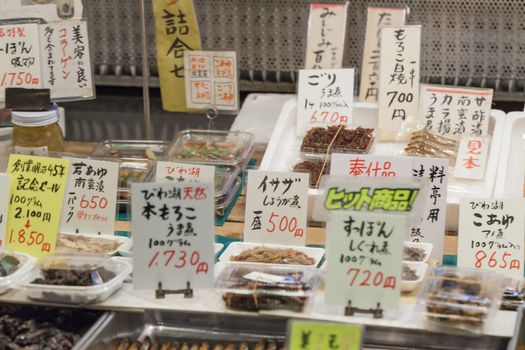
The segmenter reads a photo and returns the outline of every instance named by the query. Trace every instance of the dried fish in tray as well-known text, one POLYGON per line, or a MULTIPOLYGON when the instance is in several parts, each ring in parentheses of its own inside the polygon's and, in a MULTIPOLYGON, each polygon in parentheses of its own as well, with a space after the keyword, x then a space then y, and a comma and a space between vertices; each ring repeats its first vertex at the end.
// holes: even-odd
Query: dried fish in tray
POLYGON ((304 253, 290 248, 286 249, 275 249, 262 246, 249 249, 246 250, 237 255, 229 257, 231 261, 237 261, 257 263, 282 264, 305 265, 314 265, 315 260, 304 253))
POLYGON ((454 140, 436 135, 425 129, 423 130, 417 131, 411 134, 410 140, 405 149, 405 152, 410 155, 421 156, 431 156, 444 158, 448 158, 451 164, 454 164, 457 156, 458 143, 454 140))
POLYGON ((282 341, 273 340, 243 341, 215 340, 181 339, 167 339, 163 337, 157 339, 147 336, 141 341, 137 340, 133 340, 129 338, 118 338, 112 341, 109 348, 116 350, 146 349, 167 350, 217 350, 270 350, 285 349, 284 345, 282 341))
POLYGON ((325 157, 329 147, 331 153, 368 153, 374 141, 374 129, 364 128, 347 129, 343 126, 328 126, 327 128, 315 127, 307 131, 303 139, 300 149, 307 157, 325 157))

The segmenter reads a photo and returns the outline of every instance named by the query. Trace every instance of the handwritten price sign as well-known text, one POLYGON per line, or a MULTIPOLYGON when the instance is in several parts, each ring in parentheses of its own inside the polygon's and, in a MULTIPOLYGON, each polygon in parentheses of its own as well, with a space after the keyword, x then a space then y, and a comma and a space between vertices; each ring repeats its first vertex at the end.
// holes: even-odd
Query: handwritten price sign
POLYGON ((525 201, 521 198, 510 198, 508 199, 465 199, 461 201, 460 206, 459 232, 458 239, 458 266, 471 268, 495 270, 510 277, 523 278, 524 242, 525 218, 523 212, 525 201))
POLYGON ((290 321, 289 325, 288 344, 288 349, 293 350, 309 350, 326 349, 349 350, 357 350, 361 349, 363 328, 359 325, 297 321, 290 321))
POLYGON ((166 289, 177 289, 186 288, 186 283, 191 282, 192 287, 210 287, 213 283, 213 272, 214 254, 213 250, 214 234, 214 188, 212 183, 194 182, 171 182, 169 183, 154 183, 134 184, 132 188, 133 255, 134 271, 133 287, 137 289, 155 289, 160 281, 166 289))
POLYGON ((23 252, 39 258, 52 254, 55 246, 61 211, 69 165, 69 160, 19 155, 11 155, 8 164, 8 173, 11 177, 7 237, 7 246, 14 251, 23 252))
POLYGON ((309 174, 301 173, 272 172, 258 171, 249 171, 244 231, 244 241, 296 245, 305 245, 306 237, 308 190, 309 174))

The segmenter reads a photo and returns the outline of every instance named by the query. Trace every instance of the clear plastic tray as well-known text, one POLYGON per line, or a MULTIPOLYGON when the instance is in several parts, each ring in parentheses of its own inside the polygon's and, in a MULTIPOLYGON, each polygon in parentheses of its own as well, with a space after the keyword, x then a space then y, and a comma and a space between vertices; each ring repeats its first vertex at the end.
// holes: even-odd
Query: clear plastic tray
POLYGON ((97 145, 92 155, 99 156, 126 158, 135 158, 155 160, 159 156, 163 155, 168 145, 168 142, 162 141, 131 140, 130 140, 105 140, 97 145))
POLYGON ((168 148, 166 155, 182 161, 190 161, 198 163, 215 165, 218 164, 235 165, 245 163, 250 155, 254 140, 254 135, 250 133, 235 131, 195 130, 185 130, 178 133, 176 139, 168 148))
POLYGON ((216 214, 217 216, 222 217, 225 213, 228 208, 233 202, 240 188, 242 182, 241 178, 238 177, 235 182, 232 188, 224 201, 217 203, 217 200, 215 204, 216 214))
POLYGON ((468 329, 479 329, 485 324, 487 320, 499 306, 502 290, 502 280, 500 275, 486 270, 463 269, 449 266, 440 266, 433 271, 427 280, 419 298, 420 304, 424 306, 424 313, 428 320, 436 322, 444 326, 468 329))
POLYGON ((55 255, 44 260, 39 266, 35 266, 21 277, 19 281, 20 286, 26 291, 27 295, 30 299, 49 302, 72 304, 88 304, 97 303, 105 300, 120 288, 127 277, 132 270, 132 265, 124 259, 101 257, 85 256, 63 255, 55 255), (99 268, 103 268, 107 271, 113 273, 115 276, 102 283, 90 286, 74 286, 43 284, 32 283, 35 279, 43 277, 42 270, 47 270, 52 269, 56 270, 92 272, 99 268))
POLYGON ((57 245, 55 251, 56 254, 88 254, 109 255, 113 255, 122 250, 124 251, 129 250, 131 243, 131 239, 122 236, 110 235, 91 235, 81 234, 59 233, 57 240, 57 245), (118 243, 119 245, 115 248, 102 250, 101 246, 98 251, 94 251, 94 247, 98 246, 97 241, 101 243, 103 241, 108 241, 114 244, 118 243), (59 244, 62 238, 66 238, 72 241, 79 240, 83 240, 82 245, 78 244, 76 248, 68 244, 64 244, 59 247, 59 244))
POLYGON ((319 283, 319 275, 316 269, 309 268, 285 267, 250 265, 229 265, 224 268, 217 281, 217 286, 221 291, 226 307, 232 309, 243 311, 278 310, 286 310, 302 312, 310 298, 317 290, 319 283))
MULTIPOLYGON (((307 131, 301 143, 300 150, 302 157, 314 159, 325 159, 329 146, 330 148, 329 153, 353 153, 364 154, 369 152, 374 142, 375 134, 375 129, 365 128, 343 128, 339 133, 334 143, 330 146, 331 141, 310 142, 306 144, 305 143, 307 137, 315 137, 315 134, 326 133, 327 128, 316 127, 307 131), (349 142, 345 143, 338 141, 343 137, 345 137, 345 133, 349 134, 347 137, 349 142)), ((333 126, 334 130, 337 130, 338 126, 333 126)))
POLYGON ((117 196, 117 204, 129 204, 131 200, 131 187, 132 183, 137 183, 146 182, 152 179, 155 168, 155 162, 148 160, 140 160, 122 160, 119 164, 119 172, 117 196))
POLYGON ((21 253, 13 253, 7 252, 0 250, 0 260, 3 255, 14 255, 20 262, 20 263, 16 271, 15 271, 9 275, 0 278, 0 295, 5 293, 11 289, 13 285, 18 279, 22 275, 32 268, 34 263, 34 259, 28 255, 21 253))

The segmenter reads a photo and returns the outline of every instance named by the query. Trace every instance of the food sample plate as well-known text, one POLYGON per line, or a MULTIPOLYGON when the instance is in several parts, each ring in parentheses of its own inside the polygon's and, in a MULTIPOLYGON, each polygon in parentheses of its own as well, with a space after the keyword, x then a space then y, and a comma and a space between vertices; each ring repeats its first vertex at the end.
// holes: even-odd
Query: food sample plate
POLYGON ((219 261, 232 264, 268 265, 276 266, 317 267, 319 263, 322 259, 325 253, 325 249, 321 248, 307 247, 292 246, 268 244, 241 242, 234 242, 229 245, 219 258, 219 261), (230 259, 246 251, 255 248, 265 248, 269 250, 283 250, 292 249, 297 252, 305 254, 308 257, 312 259, 312 263, 307 265, 297 264, 262 263, 242 261, 233 261, 230 259))
POLYGON ((425 276, 428 266, 426 263, 420 262, 412 262, 408 261, 403 263, 403 269, 401 283, 401 292, 411 292, 418 288, 423 280, 425 276), (411 276, 410 278, 407 278, 407 276, 411 276), (414 275, 412 275, 411 277, 412 271, 414 275))
MULTIPOLYGON (((494 192, 498 159, 505 120, 505 112, 492 109, 489 124, 489 133, 492 137, 486 172, 484 181, 474 181, 455 178, 451 175, 448 182, 447 215, 446 229, 453 231, 457 230, 459 214, 459 199, 466 197, 491 197, 494 192)), ((296 119, 297 99, 295 98, 287 102, 283 108, 261 163, 260 170, 273 171, 292 171, 294 166, 301 158, 300 148, 304 135, 297 135, 296 119)), ((373 128, 377 126, 378 113, 377 104, 354 102, 353 125, 365 128, 373 128)), ((406 143, 382 142, 375 141, 368 155, 405 155, 404 150, 406 143)), ((312 220, 315 199, 322 195, 322 190, 309 188, 308 219, 312 220)), ((453 169, 451 167, 448 174, 452 174, 453 169)))
POLYGON ((415 242, 410 242, 404 241, 404 250, 403 261, 410 262, 421 262, 426 263, 430 257, 433 247, 433 245, 429 243, 415 242))
POLYGON ((28 255, 21 253, 17 253, 5 252, 0 249, 0 261, 4 255, 11 256, 15 257, 19 262, 18 266, 15 271, 5 276, 0 275, 0 295, 5 293, 10 290, 19 278, 29 270, 32 268, 35 261, 33 258, 28 255))
POLYGON ((79 234, 59 233, 57 240, 57 245, 55 251, 58 254, 91 254, 114 255, 122 250, 130 250, 132 240, 127 237, 112 235, 93 235, 79 234))

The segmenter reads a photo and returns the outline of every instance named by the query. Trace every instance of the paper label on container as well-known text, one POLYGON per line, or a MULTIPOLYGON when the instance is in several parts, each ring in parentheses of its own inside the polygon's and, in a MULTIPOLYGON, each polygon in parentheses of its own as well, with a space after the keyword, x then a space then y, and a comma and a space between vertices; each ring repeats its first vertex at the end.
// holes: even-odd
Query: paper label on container
POLYGON ((179 163, 163 161, 158 161, 156 168, 156 182, 168 182, 172 181, 181 182, 185 181, 188 182, 205 182, 214 183, 215 172, 215 168, 214 166, 183 163, 179 163))
POLYGON ((433 244, 432 257, 441 261, 443 254, 446 217, 448 174, 448 159, 425 157, 381 156, 346 154, 333 154, 331 158, 331 175, 335 175, 355 177, 392 178, 416 178, 422 180, 428 180, 428 189, 421 203, 421 214, 418 220, 410 226, 405 239, 412 242, 425 242, 433 244))
POLYGON ((186 105, 188 108, 201 109, 208 109, 211 105, 219 110, 236 111, 239 109, 239 101, 236 52, 232 51, 185 51, 184 55, 186 94, 186 105))
POLYGON ((335 323, 329 323, 292 320, 290 319, 288 329, 288 345, 287 349, 292 350, 308 350, 327 349, 350 350, 357 350, 361 349, 363 328, 359 325, 335 323))
POLYGON ((330 125, 350 124, 352 120, 354 81, 354 69, 310 69, 310 70, 299 70, 298 100, 297 115, 297 131, 302 135, 308 129, 314 126, 320 126, 324 127, 330 125))
POLYGON ((152 2, 155 22, 155 35, 157 50, 157 62, 159 74, 162 102, 164 110, 174 112, 187 110, 186 105, 185 82, 184 52, 188 50, 201 50, 201 45, 200 34, 194 6, 193 0, 156 0, 152 2))
POLYGON ((40 51, 43 75, 42 76, 42 87, 51 89, 51 98, 54 99, 60 98, 93 97, 93 77, 91 69, 91 63, 87 25, 87 21, 75 20, 69 21, 62 21, 40 25, 40 51))
POLYGON ((401 25, 405 23, 406 12, 406 8, 396 8, 368 7, 367 16, 367 22, 365 40, 361 70, 361 80, 359 98, 359 102, 370 102, 375 103, 378 101, 379 91, 380 57, 380 35, 382 26, 389 25, 401 25))
POLYGON ((462 199, 460 203, 457 263, 459 267, 491 270, 513 278, 522 279, 524 274, 523 263, 525 256, 524 244, 525 238, 525 215, 523 209, 525 205, 525 199, 519 198, 495 199, 491 198, 475 199, 462 199))
POLYGON ((136 183, 132 185, 132 198, 133 266, 134 264, 133 285, 134 289, 156 289, 161 282, 164 289, 184 289, 189 281, 192 288, 210 288, 213 284, 214 258, 214 187, 212 183, 194 182, 168 183, 136 183))
POLYGON ((70 162, 69 172, 66 192, 63 205, 60 226, 60 232, 69 233, 96 234, 113 235, 115 231, 115 220, 117 193, 119 166, 117 162, 100 161, 96 160, 76 158, 67 158, 70 162))
POLYGON ((466 136, 461 138, 454 170, 454 175, 456 178, 460 178, 472 180, 483 180, 485 173, 488 157, 490 141, 490 137, 470 137, 466 136))
POLYGON ((30 147, 14 146, 14 153, 17 154, 27 155, 36 156, 48 156, 48 148, 47 146, 35 147, 30 147))
POLYGON ((18 24, 0 25, 0 101, 5 101, 5 88, 41 88, 43 79, 41 68, 39 34, 39 26, 35 23, 27 23, 25 24, 18 24))
POLYGON ((8 211, 8 207, 10 180, 9 176, 6 174, 0 174, 0 249, 5 248, 6 236, 7 219, 8 211))
POLYGON ((421 122, 427 129, 433 133, 451 138, 458 138, 463 135, 477 137, 487 136, 489 124, 493 93, 492 89, 471 88, 463 87, 422 84, 420 90, 421 95, 420 99, 419 118, 421 122))
POLYGON ((307 215, 309 174, 289 172, 273 172, 250 170, 248 174, 244 230, 244 241, 249 242, 283 244, 287 245, 304 246, 306 241, 307 215))
POLYGON ((399 25, 397 26, 384 26, 381 30, 380 79, 379 99, 378 136, 381 141, 396 141, 402 125, 408 118, 417 118, 419 95, 420 67, 420 51, 421 25, 399 25))
POLYGON ((400 295, 401 272, 403 243, 406 230, 406 216, 389 214, 367 213, 348 211, 333 211, 327 227, 327 263, 325 293, 325 303, 330 304, 347 306, 350 301, 353 307, 368 309, 379 307, 384 310, 389 309, 394 309, 398 306, 400 295))
POLYGON ((344 46, 346 30, 346 24, 348 3, 336 4, 328 4, 312 3, 310 7, 305 65, 305 69, 316 69, 341 68, 343 61, 344 46))
POLYGON ((22 252, 40 258, 53 254, 55 248, 57 235, 69 168, 69 160, 21 155, 10 155, 7 171, 10 176, 10 193, 7 235, 7 248, 17 252, 22 252))

